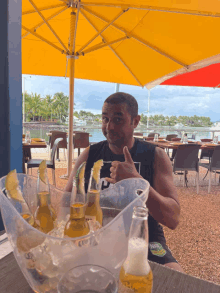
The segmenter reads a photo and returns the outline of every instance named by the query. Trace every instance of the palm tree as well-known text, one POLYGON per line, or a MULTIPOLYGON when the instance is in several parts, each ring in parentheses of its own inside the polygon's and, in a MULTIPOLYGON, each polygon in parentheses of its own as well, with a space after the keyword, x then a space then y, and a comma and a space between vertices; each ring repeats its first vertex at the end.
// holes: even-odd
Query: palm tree
POLYGON ((60 120, 64 122, 66 118, 68 115, 69 97, 64 95, 64 93, 60 92, 54 94, 54 98, 53 107, 60 120))

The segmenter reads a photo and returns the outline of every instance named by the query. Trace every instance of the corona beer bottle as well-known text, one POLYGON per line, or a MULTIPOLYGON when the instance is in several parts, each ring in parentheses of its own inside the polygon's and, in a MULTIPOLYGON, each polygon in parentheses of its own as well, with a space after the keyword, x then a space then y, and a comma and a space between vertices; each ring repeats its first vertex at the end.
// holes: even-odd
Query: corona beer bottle
POLYGON ((24 198, 23 197, 17 176, 16 170, 11 170, 6 177, 5 184, 6 194, 9 199, 10 200, 14 203, 12 204, 19 204, 20 214, 23 218, 26 221, 32 226, 36 228, 37 226, 34 219, 33 215, 24 198))
POLYGON ((119 286, 120 292, 124 292, 128 293, 132 292, 139 293, 152 293, 153 275, 150 267, 148 261, 148 225, 147 221, 148 215, 148 209, 143 207, 134 207, 131 226, 129 235, 128 248, 128 254, 126 259, 121 268, 119 280, 119 286))
POLYGON ((100 179, 100 171, 103 164, 103 160, 100 160, 96 162, 91 170, 91 174, 89 184, 87 195, 87 206, 85 214, 86 216, 86 220, 92 221, 95 224, 97 221, 100 225, 100 227, 102 227, 103 215, 102 208, 101 210, 100 203, 100 187, 99 183, 100 179))
POLYGON ((37 189, 37 208, 35 214, 35 218, 36 222, 39 226, 41 231, 45 233, 47 233, 54 229, 54 223, 56 219, 56 215, 54 210, 52 206, 51 205, 50 190, 48 178, 47 173, 46 162, 44 159, 40 165, 38 170, 37 189))
POLYGON ((84 188, 84 178, 85 166, 85 162, 78 168, 76 176, 73 181, 73 186, 71 195, 70 206, 70 217, 65 226, 64 231, 64 236, 71 237, 71 238, 80 237, 89 234, 90 231, 88 223, 85 218, 86 202, 86 196, 84 188))

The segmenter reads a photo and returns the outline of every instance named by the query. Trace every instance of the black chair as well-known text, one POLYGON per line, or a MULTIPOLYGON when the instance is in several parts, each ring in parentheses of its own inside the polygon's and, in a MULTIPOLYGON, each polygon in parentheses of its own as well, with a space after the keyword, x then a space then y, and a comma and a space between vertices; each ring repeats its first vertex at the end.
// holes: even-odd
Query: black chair
MULTIPOLYGON (((208 193, 210 193, 211 187, 211 172, 215 172, 215 177, 217 172, 218 174, 220 173, 216 171, 220 171, 220 145, 217 145, 214 149, 209 163, 207 163, 199 162, 199 166, 206 168, 209 173, 209 178, 208 193)), ((206 176, 203 178, 204 179, 206 176)), ((216 180, 216 177, 215 178, 216 180)))
POLYGON ((151 132, 153 133, 149 133, 148 136, 149 137, 154 137, 156 133, 157 134, 158 134, 158 138, 160 135, 159 133, 157 133, 151 132))
MULTIPOLYGON (((56 187, 55 170, 55 159, 56 151, 60 142, 62 142, 63 139, 62 138, 58 138, 54 141, 53 146, 51 153, 51 156, 50 160, 46 160, 47 168, 51 168, 52 170, 53 179, 53 183, 56 187)), ((39 167, 40 163, 44 160, 40 159, 30 159, 27 163, 27 174, 29 174, 29 169, 32 168, 30 169, 34 168, 39 167)))
POLYGON ((199 167, 198 160, 199 162, 198 156, 200 145, 196 144, 185 144, 179 146, 176 153, 173 166, 173 170, 174 174, 179 175, 184 175, 184 186, 188 187, 187 186, 187 181, 188 183, 187 176, 187 172, 190 171, 195 171, 196 173, 196 177, 197 193, 198 195, 199 189, 199 167))
POLYGON ((67 133, 63 131, 50 131, 51 135, 50 139, 49 140, 50 151, 52 150, 53 146, 54 143, 57 138, 61 138, 63 139, 61 143, 60 141, 58 148, 57 149, 57 160, 60 161, 59 156, 59 149, 62 148, 64 149, 64 157, 65 155, 65 149, 67 149, 67 133))

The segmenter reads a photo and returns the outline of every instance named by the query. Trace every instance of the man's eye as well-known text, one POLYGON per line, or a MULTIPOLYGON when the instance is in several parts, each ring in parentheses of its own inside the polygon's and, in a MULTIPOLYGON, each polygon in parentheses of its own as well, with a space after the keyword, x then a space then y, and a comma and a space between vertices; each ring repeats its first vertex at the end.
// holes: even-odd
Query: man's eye
POLYGON ((122 122, 122 118, 117 118, 119 117, 115 118, 114 119, 115 123, 121 123, 122 122))
POLYGON ((102 121, 105 123, 107 123, 108 119, 107 117, 102 117, 102 121))

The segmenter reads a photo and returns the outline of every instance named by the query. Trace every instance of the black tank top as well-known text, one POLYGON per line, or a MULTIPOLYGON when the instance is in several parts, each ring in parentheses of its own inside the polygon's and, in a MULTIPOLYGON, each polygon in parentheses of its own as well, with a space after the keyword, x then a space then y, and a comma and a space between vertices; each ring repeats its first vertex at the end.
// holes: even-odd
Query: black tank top
MULTIPOLYGON (((85 171, 85 191, 87 192, 91 169, 95 161, 102 159, 105 163, 101 170, 100 178, 101 180, 101 188, 102 190, 109 187, 110 183, 106 182, 104 178, 106 177, 110 177, 110 167, 112 161, 117 161, 124 162, 125 160, 123 154, 121 155, 114 154, 109 148, 107 140, 91 145, 90 148, 85 171)), ((154 164, 155 146, 149 143, 135 138, 134 144, 130 151, 131 156, 135 164, 135 166, 140 175, 149 182, 153 188, 154 164)), ((163 229, 153 217, 149 214, 148 220, 149 232, 149 242, 154 241, 154 236, 159 236, 158 234, 163 237, 163 229)))

